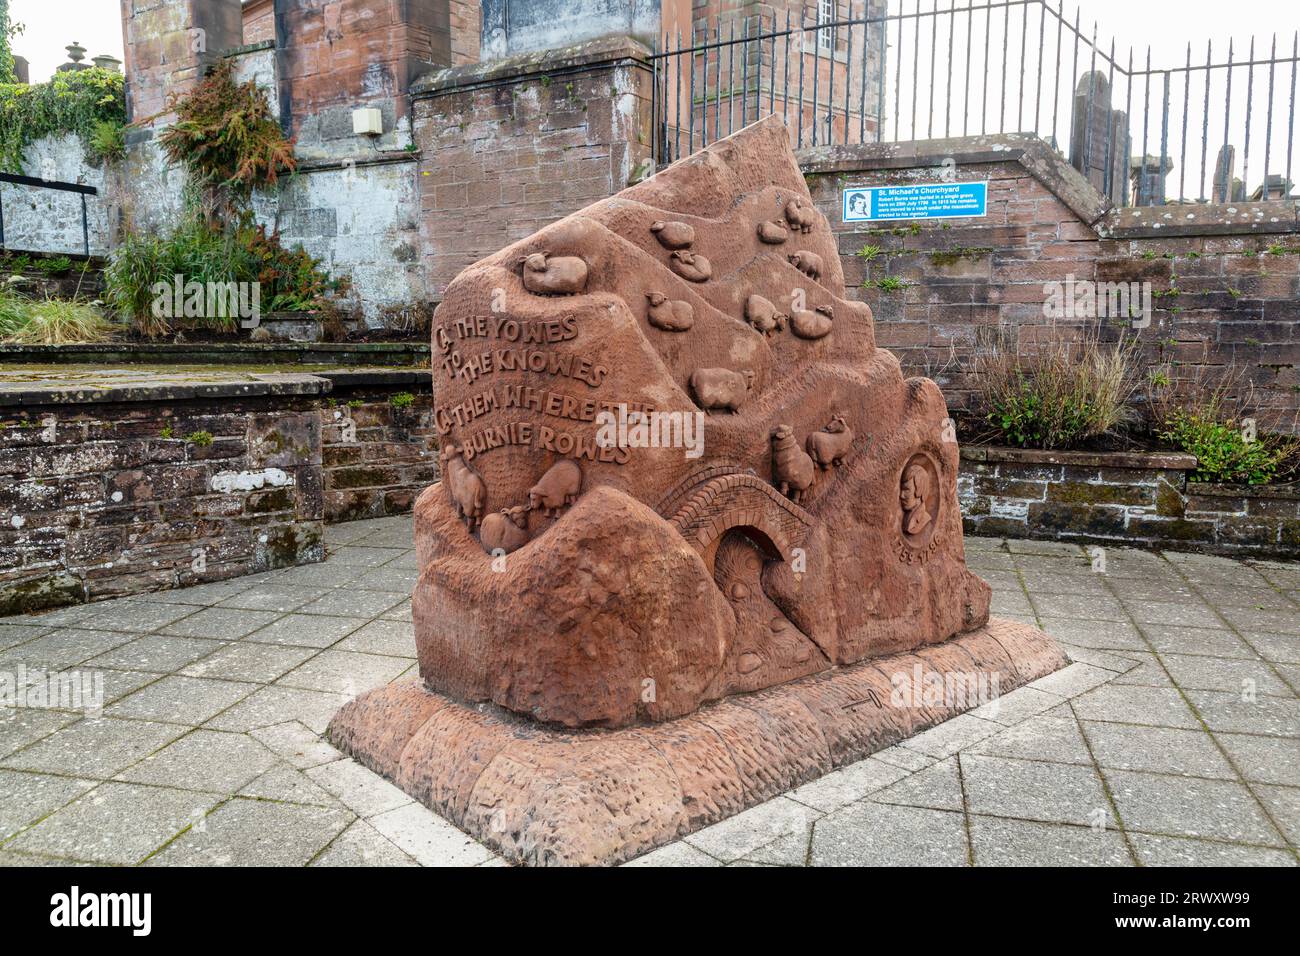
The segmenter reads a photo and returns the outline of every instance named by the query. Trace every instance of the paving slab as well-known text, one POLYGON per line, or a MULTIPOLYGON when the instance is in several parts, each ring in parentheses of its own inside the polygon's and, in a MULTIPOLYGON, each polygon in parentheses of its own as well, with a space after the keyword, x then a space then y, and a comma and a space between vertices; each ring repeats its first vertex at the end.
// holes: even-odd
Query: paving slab
POLYGON ((106 709, 108 715, 197 726, 210 719, 256 690, 258 684, 170 675, 131 694, 106 709))
POLYGON ((263 745, 247 735, 196 730, 148 756, 117 774, 115 779, 231 795, 235 793, 278 762, 277 757, 263 745))
POLYGON ((1122 835, 1117 830, 1075 826, 1068 826, 982 816, 973 813, 970 817, 970 836, 975 864, 981 866, 1134 866, 1132 856, 1122 835))
POLYGON ((148 861, 150 866, 303 866, 311 861, 348 827, 354 817, 345 811, 336 808, 279 803, 235 797, 224 803, 193 826, 148 861))
POLYGON ((813 831, 809 863, 816 866, 966 866, 970 860, 965 821, 962 813, 877 803, 868 801, 843 808, 819 821, 813 831))
POLYGON ((967 806, 971 813, 1086 826, 1090 825, 1099 811, 1109 811, 1109 804, 1095 769, 1090 767, 969 754, 962 754, 959 760, 967 806))
POLYGON ((123 865, 140 863, 183 830, 200 822, 220 798, 213 795, 175 789, 124 783, 106 783, 92 789, 11 840, 11 849, 109 864, 123 865))
POLYGON ((1244 784, 1230 781, 1102 769, 1125 828, 1148 833, 1211 839, 1264 846, 1284 846, 1283 839, 1244 784))
POLYGON ((1090 749, 1098 765, 1104 768, 1144 771, 1234 780, 1238 776, 1225 759, 1211 736, 1202 729, 1180 729, 1083 720, 1082 724, 1090 749))
POLYGON ((311 861, 310 866, 347 867, 381 866, 386 867, 414 867, 419 865, 411 857, 400 850, 364 820, 356 820, 311 861))
POLYGON ((140 720, 127 720, 107 716, 98 719, 86 718, 50 734, 5 758, 2 763, 6 767, 106 779, 181 736, 186 729, 177 725, 140 720))
POLYGON ((413 802, 372 817, 368 821, 375 830, 423 866, 450 866, 477 865, 488 861, 493 855, 486 847, 421 805, 413 802))
POLYGON ((39 821, 95 786, 96 781, 29 772, 0 770, 0 844, 9 839, 24 828, 39 821))
POLYGON ((1134 833, 1129 837, 1139 861, 1146 866, 1233 867, 1296 867, 1298 863, 1295 855, 1285 850, 1191 839, 1134 833))

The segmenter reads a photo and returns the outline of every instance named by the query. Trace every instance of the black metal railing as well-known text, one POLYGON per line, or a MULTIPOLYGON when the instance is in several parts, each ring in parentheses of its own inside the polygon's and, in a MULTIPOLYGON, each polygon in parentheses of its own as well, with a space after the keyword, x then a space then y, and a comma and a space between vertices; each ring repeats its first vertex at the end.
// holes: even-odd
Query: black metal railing
MULTIPOLYGON (((89 185, 47 180, 39 178, 6 173, 0 173, 0 250, 8 249, 6 242, 3 197, 3 184, 52 190, 79 194, 80 198, 83 250, 86 256, 90 256, 89 225, 87 202, 87 196, 96 196, 98 192, 97 188, 89 185)), ((63 250, 34 250, 24 249, 23 251, 65 251, 63 250)))
POLYGON ((1077 9, 1070 18, 1061 0, 989 0, 939 7, 939 0, 884 0, 825 0, 812 6, 818 18, 769 8, 724 14, 710 24, 664 33, 654 54, 654 146, 657 162, 668 163, 769 113, 782 113, 798 147, 928 139, 1015 132, 1037 134, 1057 148, 1115 205, 1214 202, 1290 197, 1293 183, 1297 72, 1300 68, 1300 30, 1289 38, 1251 41, 1244 60, 1232 42, 1206 40, 1204 62, 1194 62, 1190 43, 1180 66, 1153 67, 1151 46, 1138 58, 1131 47, 1121 58, 1114 39, 1102 42, 1096 22, 1088 30, 1077 9))

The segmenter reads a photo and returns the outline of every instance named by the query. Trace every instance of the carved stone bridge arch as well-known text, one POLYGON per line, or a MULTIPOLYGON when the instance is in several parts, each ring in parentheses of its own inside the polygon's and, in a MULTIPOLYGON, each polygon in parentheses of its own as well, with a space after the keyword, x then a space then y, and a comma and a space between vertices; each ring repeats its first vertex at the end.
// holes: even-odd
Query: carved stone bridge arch
POLYGON ((789 560, 791 549, 802 546, 813 520, 805 510, 777 492, 771 485, 754 475, 731 473, 706 479, 689 493, 670 520, 681 534, 697 549, 712 573, 718 543, 727 531, 737 528, 742 529, 771 560, 789 560))

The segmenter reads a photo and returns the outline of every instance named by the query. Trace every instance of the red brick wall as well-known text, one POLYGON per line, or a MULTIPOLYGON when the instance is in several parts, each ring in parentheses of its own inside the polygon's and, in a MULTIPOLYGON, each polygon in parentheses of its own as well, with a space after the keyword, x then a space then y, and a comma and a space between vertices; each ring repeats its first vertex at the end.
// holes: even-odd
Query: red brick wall
POLYGON ((630 48, 620 43, 576 68, 548 62, 546 73, 491 79, 463 90, 476 77, 472 72, 458 75, 455 86, 417 91, 413 97, 413 133, 421 154, 419 177, 422 250, 427 286, 437 296, 462 268, 561 217, 625 188, 633 171, 649 155, 651 75, 643 60, 631 63, 624 55, 630 48))
POLYGON ((251 44, 271 40, 275 38, 273 0, 254 0, 243 5, 243 44, 251 44))
POLYGON ((278 71, 282 110, 286 111, 295 133, 305 117, 331 106, 360 105, 379 100, 396 100, 396 116, 407 115, 407 99, 404 95, 412 80, 436 66, 446 66, 451 60, 447 0, 284 0, 275 0, 279 54, 278 71))
MULTIPOLYGON (((845 171, 809 177, 813 195, 837 233, 849 294, 872 305, 878 343, 896 352, 908 373, 930 375, 942 386, 951 408, 971 406, 977 384, 970 369, 977 348, 1001 328, 1023 344, 1052 335, 1053 321, 1044 314, 1045 282, 1151 282, 1154 306, 1149 327, 1132 329, 1146 363, 1180 362, 1180 374, 1214 381, 1233 365, 1255 385, 1255 409, 1263 426, 1295 431, 1300 410, 1300 237, 1295 220, 1274 224, 1272 234, 1225 234, 1222 226, 1206 226, 1204 234, 1175 237, 1160 234, 1188 213, 1173 205, 1144 215, 1163 226, 1126 230, 1145 233, 1104 239, 1018 161, 964 166, 958 156, 957 181, 989 180, 988 214, 985 218, 842 224, 839 191, 846 186, 933 181, 933 167, 845 171), (908 285, 896 292, 862 284, 895 275, 908 285), (865 244, 881 249, 871 260, 858 255, 865 244)), ((1058 320, 1055 326, 1076 332, 1098 320, 1058 320)), ((1108 334, 1117 335, 1127 323, 1107 322, 1108 334)), ((1131 209, 1106 224, 1134 219, 1131 209)))

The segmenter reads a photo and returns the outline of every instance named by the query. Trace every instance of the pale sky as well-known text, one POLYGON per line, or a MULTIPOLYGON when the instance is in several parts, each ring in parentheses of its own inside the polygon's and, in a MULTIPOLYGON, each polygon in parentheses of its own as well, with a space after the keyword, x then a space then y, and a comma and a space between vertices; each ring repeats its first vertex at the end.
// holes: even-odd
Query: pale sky
MULTIPOLYGON (((1212 38, 1225 49, 1230 36, 1243 51, 1252 34, 1266 45, 1273 30, 1277 30, 1289 49, 1291 34, 1300 27, 1300 4, 1265 0, 1134 0, 1066 0, 1066 16, 1072 21, 1076 5, 1081 11, 1085 28, 1097 19, 1104 44, 1113 34, 1120 49, 1126 52, 1129 44, 1139 48, 1143 57, 1147 42, 1153 46, 1153 66, 1176 65, 1185 61, 1185 45, 1190 41, 1203 58, 1206 39, 1212 38)), ((76 40, 88 49, 87 58, 103 52, 122 58, 120 0, 10 0, 11 18, 28 26, 14 47, 32 63, 32 79, 45 80, 66 57, 63 47, 76 40)), ((920 0, 922 9, 947 9, 954 4, 960 9, 967 0, 920 0)), ((917 0, 889 0, 890 12, 896 12, 900 1, 905 12, 912 11, 917 0)), ((1058 0, 1048 0, 1054 9, 1058 0)))

